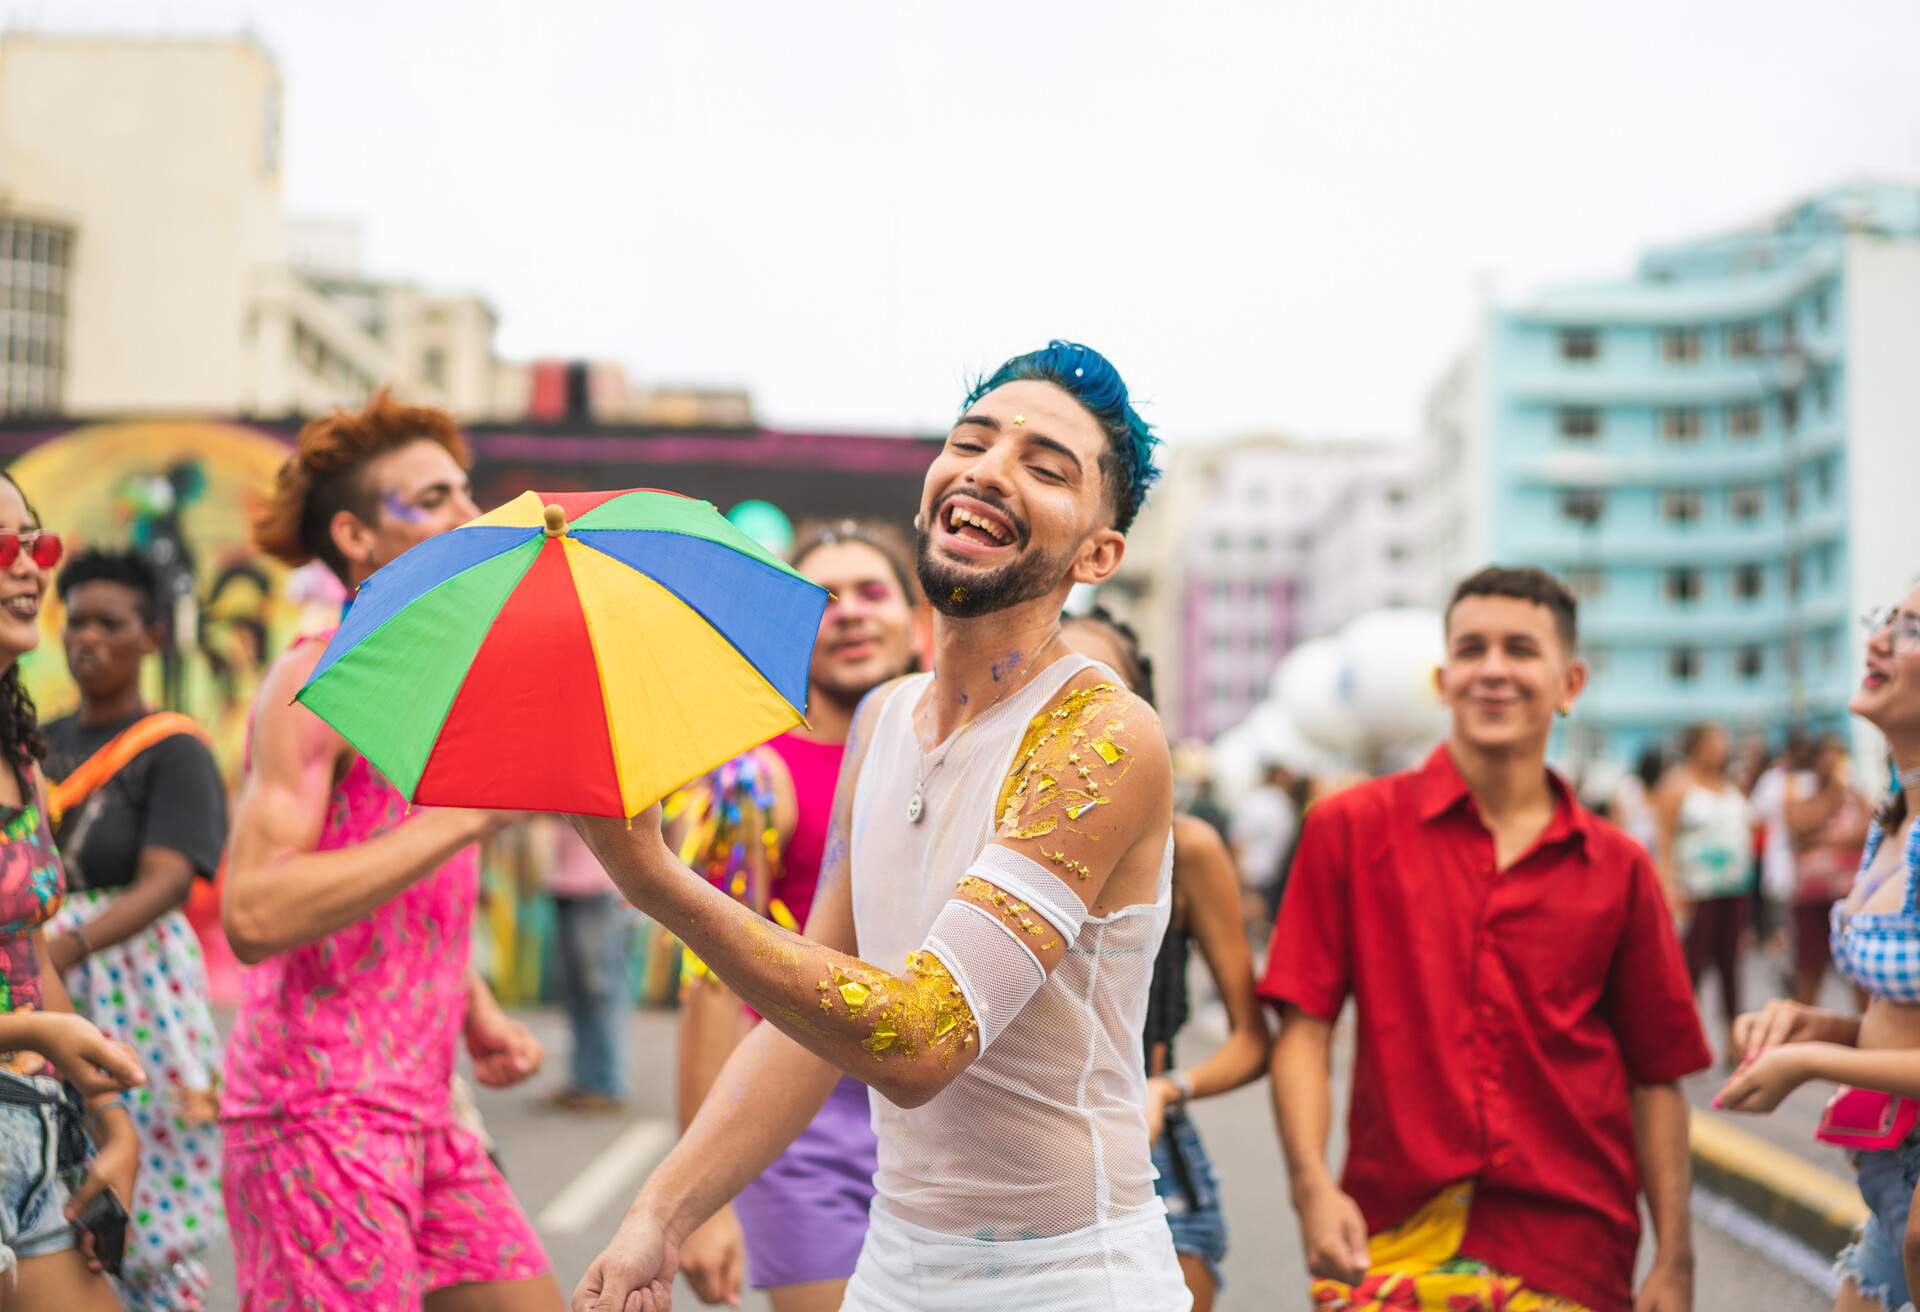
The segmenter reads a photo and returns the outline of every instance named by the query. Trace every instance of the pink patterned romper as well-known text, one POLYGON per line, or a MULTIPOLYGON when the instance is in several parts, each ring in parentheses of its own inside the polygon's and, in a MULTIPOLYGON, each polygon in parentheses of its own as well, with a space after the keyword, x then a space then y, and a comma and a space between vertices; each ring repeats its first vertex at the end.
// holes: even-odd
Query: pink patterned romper
MULTIPOLYGON (((224 1193, 235 1250, 238 1291, 245 1312, 290 1309, 416 1310, 429 1291, 454 1284, 525 1279, 551 1269, 538 1238, 476 1137, 452 1123, 449 1102, 456 1046, 465 1022, 470 928, 478 886, 477 850, 470 848, 363 920, 244 971, 242 999, 227 1054, 222 1120, 226 1155, 224 1193)), ((357 757, 334 793, 317 851, 360 844, 403 823, 405 800, 364 758, 357 757)))

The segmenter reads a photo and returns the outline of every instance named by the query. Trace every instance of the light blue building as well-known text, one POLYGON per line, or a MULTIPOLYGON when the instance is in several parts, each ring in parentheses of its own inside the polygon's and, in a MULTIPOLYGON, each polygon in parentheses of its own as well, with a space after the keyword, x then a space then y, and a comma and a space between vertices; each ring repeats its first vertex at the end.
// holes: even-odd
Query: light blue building
POLYGON ((1698 719, 1777 734, 1792 726, 1841 729, 1858 672, 1858 613, 1893 598, 1920 574, 1920 187, 1860 184, 1817 195, 1754 227, 1648 250, 1629 280, 1553 289, 1523 303, 1489 308, 1475 346, 1434 394, 1428 424, 1444 511, 1438 541, 1461 571, 1488 560, 1546 565, 1582 597, 1583 644, 1596 680, 1568 726, 1561 754, 1576 765, 1603 756, 1622 761, 1698 719))

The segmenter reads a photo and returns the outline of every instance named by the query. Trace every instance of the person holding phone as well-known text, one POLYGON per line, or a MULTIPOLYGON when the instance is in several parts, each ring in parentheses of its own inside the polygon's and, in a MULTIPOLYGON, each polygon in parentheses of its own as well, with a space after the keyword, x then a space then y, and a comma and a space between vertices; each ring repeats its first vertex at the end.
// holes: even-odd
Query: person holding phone
POLYGON ((137 1064, 104 1051, 80 1025, 47 948, 43 926, 61 906, 65 878, 53 840, 37 758, 46 750, 32 701, 21 684, 18 659, 39 644, 39 610, 63 550, 59 536, 42 528, 19 486, 0 473, 0 757, 0 1021, 0 1040, 20 1041, 23 1047, 0 1053, 0 1246, 15 1271, 15 1293, 23 1307, 99 1312, 121 1306, 103 1271, 118 1260, 111 1244, 99 1245, 132 1198, 140 1163, 136 1130, 115 1088, 137 1085, 137 1064), (61 1149, 75 1118, 58 1075, 89 1091, 77 1118, 98 1149, 83 1168, 61 1149), (78 1167, 71 1184, 62 1179, 62 1165, 78 1167), (101 1066, 121 1075, 102 1079, 101 1066))

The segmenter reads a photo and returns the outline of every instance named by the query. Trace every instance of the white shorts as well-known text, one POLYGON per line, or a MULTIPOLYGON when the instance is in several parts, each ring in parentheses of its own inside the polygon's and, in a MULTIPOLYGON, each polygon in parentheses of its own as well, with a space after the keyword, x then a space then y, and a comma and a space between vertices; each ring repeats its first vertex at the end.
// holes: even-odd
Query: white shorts
POLYGON ((1192 1300, 1181 1273, 1165 1214, 1159 1207, 1134 1219, 1045 1238, 1001 1242, 977 1240, 927 1230, 895 1218, 878 1199, 871 1209, 868 1233, 842 1303, 842 1312, 973 1312, 986 1307, 1046 1309, 1050 1312, 1105 1312, 1117 1308, 1150 1312, 1189 1312, 1192 1300))

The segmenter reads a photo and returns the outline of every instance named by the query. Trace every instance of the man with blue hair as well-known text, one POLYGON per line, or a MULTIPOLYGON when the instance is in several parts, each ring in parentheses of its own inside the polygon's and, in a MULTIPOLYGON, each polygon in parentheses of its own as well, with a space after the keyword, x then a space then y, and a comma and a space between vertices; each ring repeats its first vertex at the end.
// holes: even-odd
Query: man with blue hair
POLYGON ((679 1241, 772 1160, 804 1128, 843 1071, 868 1084, 879 1147, 870 1229, 842 1305, 848 1309, 1103 1308, 1186 1309, 1191 1305, 1152 1180, 1140 1046, 1151 966, 1170 911, 1172 789, 1167 747, 1157 719, 1112 670, 1071 652, 1060 639, 1060 609, 1072 586, 1111 578, 1154 472, 1153 439, 1111 363, 1086 346, 1060 341, 1008 362, 973 390, 926 476, 916 525, 919 578, 935 608, 936 671, 885 683, 862 702, 849 741, 806 938, 769 925, 675 860, 650 814, 635 822, 575 821, 626 896, 681 937, 745 1001, 769 1020, 739 1045, 680 1144, 653 1174, 573 1297, 582 1312, 666 1307, 679 1241))

